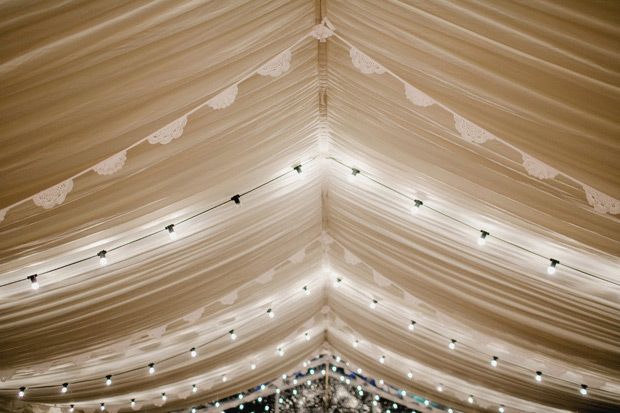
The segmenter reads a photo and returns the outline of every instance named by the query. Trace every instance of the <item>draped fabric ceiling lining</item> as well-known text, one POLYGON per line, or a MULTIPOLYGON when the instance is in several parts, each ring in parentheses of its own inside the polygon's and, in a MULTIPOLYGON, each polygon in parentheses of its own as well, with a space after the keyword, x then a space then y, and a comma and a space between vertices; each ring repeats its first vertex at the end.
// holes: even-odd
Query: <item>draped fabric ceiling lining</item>
MULTIPOLYGON (((100 404, 127 410, 132 397, 150 411, 166 411, 194 406, 248 389, 276 377, 325 348, 399 388, 464 411, 495 411, 501 403, 510 411, 607 411, 620 405, 620 288, 561 266, 553 277, 544 273, 549 261, 492 240, 494 235, 620 284, 620 222, 617 215, 597 213, 587 202, 582 186, 564 177, 542 180, 527 174, 519 153, 496 140, 474 145, 459 137, 452 114, 439 106, 419 107, 406 100, 402 82, 387 74, 362 74, 351 62, 348 45, 332 35, 324 44, 309 36, 293 49, 290 69, 278 77, 254 75, 241 83, 234 104, 222 110, 205 107, 190 115, 182 135, 166 145, 142 144, 130 150, 122 170, 106 177, 90 172, 76 179, 64 202, 49 210, 28 202, 11 209, 0 226, 0 271, 3 283, 19 280, 134 240, 257 186, 304 162, 304 181, 290 174, 243 197, 240 210, 228 204, 177 227, 179 238, 172 243, 164 233, 113 251, 105 268, 92 259, 40 277, 41 289, 34 292, 22 281, 0 289, 0 407, 5 410, 67 408, 70 401, 87 410, 100 404), (350 184, 349 170, 331 157, 492 235, 484 248, 475 244, 479 233, 423 208, 415 217, 408 212, 411 202, 361 176, 350 184), (408 331, 409 319, 464 344, 452 353, 441 336, 408 331), (197 357, 158 363, 156 375, 148 375, 146 366, 204 343, 197 357), (492 370, 488 364, 493 354, 514 364, 492 370), (146 367, 114 378, 113 387, 103 385, 106 374, 146 367), (60 395, 60 384, 96 378, 102 380, 70 386, 68 394, 60 395), (28 390, 23 402, 16 400, 17 387, 58 386, 28 390), (153 405, 164 391, 170 396, 164 406, 153 405), (587 399, 578 393, 580 383, 590 386, 587 399), (198 394, 180 398, 194 383, 198 394), (543 383, 532 380, 536 370, 543 371, 543 383), (344 280, 338 290, 331 286, 335 276, 344 280), (229 340, 227 332, 234 327, 239 339, 229 340), (424 372, 410 381, 406 371, 424 372), (269 307, 277 314, 273 320, 264 314, 269 307), (379 304, 374 311, 367 306, 375 298, 379 304), (467 404, 469 393, 481 402, 467 404)), ((620 11, 615 2, 433 2, 301 1, 105 1, 4 2, 0 6, 0 77, 2 129, 0 209, 53 186, 119 152, 176 119, 249 74, 306 35, 326 16, 338 35, 430 97, 527 154, 609 196, 620 199, 619 85, 620 11)))

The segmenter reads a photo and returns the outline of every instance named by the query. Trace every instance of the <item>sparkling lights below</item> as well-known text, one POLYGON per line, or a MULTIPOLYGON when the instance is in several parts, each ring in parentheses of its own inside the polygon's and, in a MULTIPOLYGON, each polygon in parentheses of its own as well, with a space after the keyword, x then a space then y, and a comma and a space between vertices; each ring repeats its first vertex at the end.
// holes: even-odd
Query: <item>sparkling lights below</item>
POLYGON ((28 280, 29 278, 31 282, 31 288, 34 290, 36 290, 40 287, 37 277, 36 273, 35 275, 28 276, 28 280))
POLYGON ((195 348, 191 348, 190 351, 191 358, 192 357, 196 357, 197 355, 196 349, 195 348))
POLYGON ((538 371, 536 373, 535 379, 537 382, 541 382, 542 380, 542 372, 538 371))
POLYGON ((487 231, 481 230, 481 234, 477 241, 478 245, 483 246, 486 242, 486 238, 489 234, 487 231))
POLYGON ((412 320, 410 324, 408 325, 408 329, 411 331, 413 331, 415 327, 416 322, 412 320))
POLYGON ((229 333, 232 340, 234 340, 238 337, 237 336, 234 331, 235 330, 230 330, 229 333))
POLYGON ((274 311, 273 313, 272 309, 268 309, 267 312, 268 316, 273 319, 275 316, 274 311))
POLYGON ((383 364, 385 363, 385 357, 383 354, 379 360, 380 363, 383 364))
POLYGON ((417 214, 419 211, 421 205, 423 205, 423 202, 419 200, 415 200, 413 205, 410 210, 412 214, 417 214))
POLYGON ((174 224, 171 224, 166 227, 166 228, 169 234, 170 240, 174 240, 177 238, 177 234, 174 229, 174 224))
POLYGON ((280 356, 282 357, 284 354, 283 350, 280 348, 278 350, 279 357, 280 356))
POLYGON ((342 281, 342 279, 341 278, 337 278, 334 282, 333 286, 337 289, 342 281))
POLYGON ((559 261, 555 259, 550 259, 550 263, 548 268, 547 269, 547 273, 551 275, 555 274, 556 272, 556 267, 559 263, 559 261))
POLYGON ((354 182, 356 177, 360 172, 360 170, 355 168, 352 168, 351 173, 348 178, 350 182, 354 182))
POLYGON ((194 384, 192 388, 192 392, 195 393, 199 390, 198 389, 196 385, 194 384))
POLYGON ((149 367, 149 373, 154 375, 155 371, 154 363, 150 363, 148 367, 149 367))
POLYGON ((107 375, 106 378, 106 385, 110 386, 112 383, 111 377, 112 377, 111 375, 107 375))
POLYGON ((497 367, 498 363, 498 358, 497 356, 493 356, 493 358, 490 363, 493 367, 497 367))
POLYGON ((353 345, 356 349, 358 347, 359 343, 358 339, 357 341, 356 339, 353 343, 353 345))
POLYGON ((68 383, 64 383, 62 386, 61 393, 66 393, 68 390, 68 383))
POLYGON ((373 309, 375 309, 378 302, 376 301, 378 300, 373 300, 370 304, 370 308, 373 309))
POLYGON ((473 395, 470 395, 467 400, 469 404, 473 404, 474 403, 474 399, 473 395))
POLYGON ((452 339, 450 344, 449 345, 449 349, 454 350, 456 347, 456 340, 452 339))
POLYGON ((102 250, 97 254, 99 257, 99 261, 102 266, 106 265, 108 261, 106 256, 107 252, 108 251, 102 250))
POLYGON ((21 387, 18 393, 18 397, 21 398, 23 398, 24 397, 26 388, 25 387, 21 387))
POLYGON ((588 394, 587 388, 588 386, 584 384, 582 384, 581 387, 580 392, 583 396, 587 396, 588 394))

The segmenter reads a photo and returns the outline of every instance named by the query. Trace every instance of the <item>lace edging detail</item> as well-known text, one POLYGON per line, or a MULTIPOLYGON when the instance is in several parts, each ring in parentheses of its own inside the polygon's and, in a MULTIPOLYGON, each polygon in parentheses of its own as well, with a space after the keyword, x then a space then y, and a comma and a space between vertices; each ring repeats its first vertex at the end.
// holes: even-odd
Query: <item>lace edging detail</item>
POLYGON ((45 209, 50 209, 57 205, 61 204, 65 200, 66 196, 73 188, 73 183, 72 178, 68 180, 63 182, 41 192, 37 194, 32 198, 35 205, 43 207, 45 209))
POLYGON ((595 211, 600 213, 619 214, 620 212, 620 201, 593 188, 584 184, 583 188, 586 194, 586 198, 589 204, 594 207, 595 211))
POLYGON ((523 161, 523 165, 528 173, 529 174, 540 179, 553 179, 558 175, 559 171, 540 161, 534 158, 527 154, 523 153, 522 156, 523 161))
POLYGON ((377 74, 381 74, 385 73, 385 68, 368 56, 356 48, 351 46, 350 56, 355 67, 359 69, 362 73, 369 74, 373 73, 377 74))
POLYGON ((165 126, 148 137, 149 143, 154 144, 167 144, 173 140, 178 138, 183 134, 183 130, 187 123, 187 115, 180 118, 165 126))
POLYGON ((123 167, 125 162, 127 158, 127 151, 122 151, 103 161, 94 166, 93 170, 100 175, 111 175, 119 171, 123 167))
POLYGON ((469 142, 481 144, 489 140, 495 139, 495 136, 487 131, 471 122, 460 116, 455 113, 454 116, 456 130, 460 133, 462 138, 469 142))
POLYGON ((277 77, 290 68, 291 52, 290 50, 286 50, 274 58, 258 69, 257 73, 264 76, 268 76, 277 77))
POLYGON ((227 107, 231 105, 235 100, 236 96, 238 92, 238 88, 236 84, 234 84, 221 92, 217 95, 205 103, 214 109, 222 109, 227 107))
POLYGON ((413 103, 418 106, 427 107, 432 105, 436 102, 434 100, 419 90, 411 85, 405 82, 405 92, 407 99, 413 103))

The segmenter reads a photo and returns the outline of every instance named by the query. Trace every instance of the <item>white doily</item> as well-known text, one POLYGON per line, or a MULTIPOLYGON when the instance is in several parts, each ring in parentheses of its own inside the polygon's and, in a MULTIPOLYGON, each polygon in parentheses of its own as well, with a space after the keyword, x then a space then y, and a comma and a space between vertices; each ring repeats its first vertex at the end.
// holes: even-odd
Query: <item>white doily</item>
POLYGON ((41 192, 37 194, 33 197, 33 201, 35 205, 43 207, 45 209, 49 209, 53 207, 62 203, 65 199, 67 194, 72 190, 73 186, 73 181, 70 179, 41 192))
POLYGON ((204 307, 203 307, 183 317, 183 320, 187 322, 194 322, 198 320, 202 315, 204 311, 204 307))
POLYGON ((432 105, 436 102, 434 100, 419 90, 411 85, 405 82, 405 93, 407 98, 413 103, 418 106, 427 107, 432 105))
POLYGON ((164 325, 156 328, 154 328, 148 331, 147 334, 150 339, 160 339, 165 332, 167 327, 168 326, 164 325))
POLYGON ((0 221, 1 223, 4 219, 8 210, 8 208, 6 208, 1 210, 0 211, 0 221))
POLYGON ((585 191, 587 200, 590 205, 594 207, 597 212, 604 213, 616 214, 620 213, 620 201, 595 189, 584 184, 583 188, 585 191))
POLYGON ((361 260, 347 249, 344 249, 344 256, 346 263, 350 264, 351 265, 356 265, 360 263, 362 261, 361 260))
POLYGON ((350 51, 350 55, 353 63, 355 67, 359 69, 362 73, 369 74, 373 73, 380 74, 385 73, 385 68, 368 56, 354 47, 352 47, 350 51))
POLYGON ((94 166, 93 170, 100 175, 111 175, 119 171, 123 167, 125 162, 127 158, 127 151, 122 151, 103 161, 94 166))
POLYGON ((220 302, 225 305, 230 305, 234 303, 237 300, 238 296, 238 290, 236 289, 230 293, 224 296, 220 299, 220 302))
POLYGON ((268 76, 277 77, 290 68, 291 52, 290 50, 286 50, 274 58, 258 69, 257 73, 264 76, 268 76))
POLYGON ((274 270, 273 268, 268 271, 260 276, 256 279, 256 282, 260 284, 265 284, 271 281, 275 273, 275 268, 274 270))
POLYGON ((495 136, 471 122, 456 114, 454 114, 455 126, 457 130, 465 140, 472 143, 476 143, 480 144, 495 138, 495 136))
POLYGON ((327 18, 323 18, 321 24, 315 25, 312 30, 311 35, 313 37, 320 41, 320 42, 325 43, 327 39, 334 34, 335 29, 332 25, 327 18))
POLYGON ((391 282, 390 280, 375 270, 373 270, 373 279, 375 283, 381 287, 390 287, 392 283, 391 282))
POLYGON ((556 177, 559 171, 536 159, 525 153, 522 153, 523 165, 528 173, 529 174, 540 179, 552 179, 556 177))
POLYGON ((207 100, 207 105, 215 109, 222 109, 227 107, 231 105, 235 100, 238 90, 237 84, 234 84, 217 95, 208 101, 207 100))
POLYGON ((289 258, 289 261, 293 263, 298 263, 302 262, 305 257, 305 249, 302 249, 289 258))
POLYGON ((178 138, 182 135, 184 127, 187 123, 187 115, 180 118, 165 126, 148 137, 149 143, 154 144, 167 144, 173 140, 178 138))

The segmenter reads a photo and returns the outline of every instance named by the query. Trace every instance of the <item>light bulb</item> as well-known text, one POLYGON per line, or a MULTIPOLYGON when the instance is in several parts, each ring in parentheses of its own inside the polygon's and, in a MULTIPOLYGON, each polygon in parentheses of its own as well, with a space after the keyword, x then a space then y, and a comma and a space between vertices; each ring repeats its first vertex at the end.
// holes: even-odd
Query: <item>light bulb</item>
POLYGON ((339 286, 342 281, 342 279, 341 278, 337 278, 334 282, 333 286, 336 288, 339 287, 339 286))
POLYGON ((377 402, 380 398, 378 395, 375 395, 374 397, 377 402))
POLYGON ((556 273, 556 265, 560 263, 558 260, 554 259, 550 259, 550 264, 548 268, 547 269, 548 274, 552 275, 556 273))
POLYGON ((362 374, 362 370, 363 369, 359 368, 356 370, 358 374, 362 374))
POLYGON ((287 377, 286 373, 285 375, 284 373, 282 376, 282 379, 286 379, 287 377))
POLYGON ((401 396, 405 397, 406 395, 406 391, 402 390, 401 392, 401 396))
POLYGON ((18 397, 21 398, 23 398, 24 397, 26 388, 25 387, 21 387, 18 393, 18 397))
POLYGON ((240 195, 237 194, 232 197, 231 198, 232 201, 234 201, 236 207, 239 208, 242 206, 241 200, 240 199, 240 195))
POLYGON ((303 365, 303 367, 307 367, 308 363, 306 362, 304 362, 303 365))
POLYGON ((358 169, 354 168, 352 168, 351 173, 348 178, 350 182, 354 182, 356 177, 360 172, 358 169))
POLYGON ((504 407, 505 406, 501 405, 498 407, 498 411, 501 413, 504 413, 505 411, 504 407))
POLYGON ((453 409, 449 408, 448 407, 447 413, 453 413, 453 409))
POLYGON ((170 240, 174 240, 177 238, 177 234, 174 229, 174 224, 171 224, 167 226, 164 228, 168 231, 170 239, 170 240))
POLYGON ((587 388, 588 386, 584 384, 582 384, 581 387, 580 392, 583 396, 587 396, 588 394, 587 388))
POLYGON ((337 369, 336 366, 332 366, 332 370, 334 373, 337 369))
POLYGON ((535 380, 539 382, 543 381, 542 380, 542 372, 538 371, 536 373, 535 380))
POLYGON ((265 411, 269 411, 270 409, 268 405, 265 406, 265 411))
POLYGON ((105 410, 105 406, 104 403, 101 403, 100 410, 103 411, 105 410))
POLYGON ((263 383, 260 387, 261 390, 265 390, 265 388, 266 388, 264 384, 263 383))
POLYGON ((473 395, 470 395, 467 400, 468 402, 468 403, 472 404, 474 403, 474 399, 473 395))
POLYGON ((29 278, 31 282, 31 287, 33 290, 37 290, 39 287, 40 286, 38 282, 37 276, 36 274, 34 275, 28 276, 28 280, 29 278))
POLYGON ((68 389, 68 383, 64 383, 62 386, 61 393, 66 393, 68 389))
POLYGON ((152 374, 155 372, 154 363, 150 363, 148 367, 149 367, 149 373, 152 374))
POLYGON ((270 309, 269 310, 268 308, 267 313, 269 317, 270 318, 274 318, 275 316, 274 312, 270 309))
POLYGON ((377 404, 377 400, 373 400, 373 402, 372 402, 374 406, 377 406, 378 402, 377 404))
POLYGON ((108 385, 108 386, 112 384, 111 375, 107 375, 106 378, 106 385, 108 385))
POLYGON ((310 369, 309 372, 311 375, 314 375, 315 371, 314 369, 310 369))
POLYGON ((325 375, 326 373, 325 369, 322 369, 321 372, 322 375, 325 375))
POLYGON ((239 399, 243 399, 243 394, 239 394, 238 397, 239 399))
POLYGON ((357 341, 356 339, 353 343, 353 345, 356 349, 358 347, 359 343, 358 339, 357 341))
POLYGON ((449 348, 452 350, 454 350, 456 346, 456 340, 452 339, 450 345, 449 343, 449 348))
POLYGON ((131 405, 132 407, 135 406, 136 402, 135 404, 135 399, 131 399, 131 405))
POLYGON ((413 378, 413 374, 412 372, 408 372, 407 375, 409 379, 412 379, 413 378))
POLYGON ((310 295, 310 292, 307 286, 304 286, 303 288, 305 295, 310 295))
POLYGON ((384 364, 385 360, 385 356, 383 354, 379 360, 380 363, 383 364, 384 364))
POLYGON ((222 382, 226 382, 227 381, 227 377, 225 376, 222 377, 222 382))
POLYGON ((392 407, 395 409, 399 408, 397 407, 399 406, 395 403, 394 402, 392 407))
POLYGON ((279 394, 280 393, 280 389, 278 388, 276 388, 276 394, 279 394))
POLYGON ((191 413, 196 413, 197 411, 197 409, 196 408, 192 408, 191 411, 191 413))
POLYGON ((234 331, 235 330, 230 330, 229 333, 232 340, 234 340, 238 337, 237 336, 234 331))
POLYGON ((298 384, 298 380, 296 379, 294 379, 293 382, 294 385, 297 385, 298 384))
POLYGON ((490 363, 493 367, 497 367, 498 363, 498 357, 494 356, 493 357, 493 358, 490 363))
POLYGON ((442 385, 438 385, 436 389, 437 389, 438 392, 442 392, 443 390, 443 389, 442 385))
POLYGON ((70 406, 69 412, 72 413, 74 412, 74 406, 72 403, 70 406))
POLYGON ((299 178, 302 179, 304 178, 304 174, 302 172, 302 167, 303 166, 299 165, 295 167, 294 168, 295 172, 296 171, 299 178))
POLYGON ((216 401, 215 405, 214 403, 215 407, 219 407, 220 405, 219 401, 216 401))
POLYGON ((486 238, 489 234, 487 231, 481 230, 481 234, 477 241, 478 245, 482 246, 485 244, 486 240, 486 238))
POLYGON ((382 387, 384 384, 384 383, 383 379, 380 379, 379 382, 382 387))
POLYGON ((305 333, 305 338, 308 342, 310 340, 310 336, 309 333, 305 333))
POLYGON ((309 386, 311 385, 311 380, 307 380, 306 384, 309 386))
POLYGON ((412 322, 408 325, 408 329, 411 331, 413 331, 415 327, 416 322, 414 321, 410 321, 412 322))
POLYGON ((254 364, 251 364, 251 370, 255 370, 256 368, 256 364, 252 363, 254 364))
POLYGON ((262 402, 262 397, 259 396, 257 400, 259 403, 262 402))
POLYGON ((283 402, 283 398, 279 398, 278 402, 280 403, 278 404, 282 404, 283 402))
POLYGON ((192 388, 192 392, 194 393, 198 392, 196 391, 198 390, 196 385, 194 384, 192 388))
POLYGON ((423 202, 419 200, 414 200, 414 204, 411 208, 410 210, 412 214, 416 214, 419 212, 421 204, 422 206, 423 204, 423 202))
POLYGON ((375 300, 373 300, 370 304, 370 308, 373 309, 375 309, 378 302, 375 300))
POLYGON ((336 359, 337 362, 340 362, 341 360, 340 356, 337 356, 336 359))
POLYGON ((340 375, 342 376, 339 377, 340 381, 344 381, 344 376, 340 375))
POLYGON ((195 348, 191 348, 190 351, 191 358, 192 357, 196 357, 197 355, 196 349, 195 348))
POLYGON ((244 409, 244 405, 242 404, 240 404, 239 407, 240 410, 243 410, 244 409))
POLYGON ((165 401, 167 400, 167 397, 165 393, 162 393, 162 400, 165 401))
POLYGON ((431 402, 427 399, 426 400, 425 398, 424 403, 427 407, 430 403, 431 402))
POLYGON ((283 350, 281 348, 277 350, 279 351, 278 352, 279 356, 283 356, 284 354, 283 350))
POLYGON ((97 254, 99 257, 99 261, 102 266, 106 265, 108 261, 106 256, 107 252, 108 251, 102 250, 97 254))

